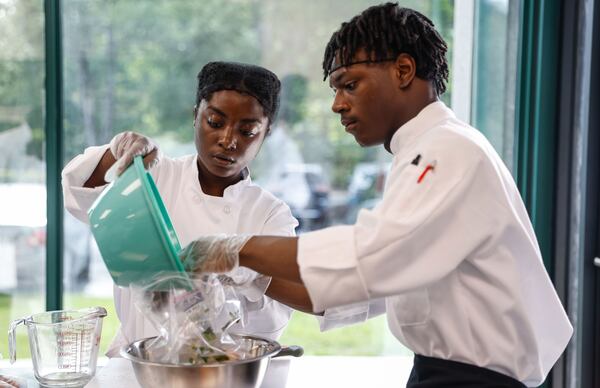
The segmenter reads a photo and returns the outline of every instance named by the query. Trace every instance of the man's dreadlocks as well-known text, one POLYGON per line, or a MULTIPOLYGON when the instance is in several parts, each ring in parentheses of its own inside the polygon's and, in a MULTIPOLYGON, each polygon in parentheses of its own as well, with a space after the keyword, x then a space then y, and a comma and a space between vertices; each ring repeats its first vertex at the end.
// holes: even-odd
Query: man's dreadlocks
POLYGON ((326 48, 323 61, 324 79, 328 77, 332 70, 333 62, 337 55, 341 66, 351 63, 358 50, 364 49, 369 56, 374 62, 395 59, 400 53, 406 53, 414 58, 416 65, 416 76, 433 82, 438 94, 443 94, 446 90, 449 72, 446 58, 447 46, 444 40, 435 29, 433 22, 420 13, 411 9, 399 7, 397 3, 388 3, 376 6, 372 6, 353 18, 348 22, 342 23, 340 29, 333 34, 326 48))

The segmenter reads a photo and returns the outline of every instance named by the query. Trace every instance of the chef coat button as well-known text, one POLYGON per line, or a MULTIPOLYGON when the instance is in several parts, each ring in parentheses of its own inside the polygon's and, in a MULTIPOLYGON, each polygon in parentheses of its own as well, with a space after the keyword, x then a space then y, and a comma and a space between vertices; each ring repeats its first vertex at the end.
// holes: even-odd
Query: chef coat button
POLYGON ((231 207, 228 205, 226 205, 223 209, 224 213, 226 214, 230 214, 231 210, 231 207))

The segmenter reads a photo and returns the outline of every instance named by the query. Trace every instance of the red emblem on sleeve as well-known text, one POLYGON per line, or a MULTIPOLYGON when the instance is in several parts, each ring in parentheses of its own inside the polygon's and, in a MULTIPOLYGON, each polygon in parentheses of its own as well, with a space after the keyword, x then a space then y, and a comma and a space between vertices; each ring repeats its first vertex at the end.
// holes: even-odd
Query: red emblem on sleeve
POLYGON ((433 163, 427 165, 424 170, 419 177, 417 181, 418 185, 419 184, 422 182, 426 175, 429 171, 435 171, 436 161, 431 162, 433 163))

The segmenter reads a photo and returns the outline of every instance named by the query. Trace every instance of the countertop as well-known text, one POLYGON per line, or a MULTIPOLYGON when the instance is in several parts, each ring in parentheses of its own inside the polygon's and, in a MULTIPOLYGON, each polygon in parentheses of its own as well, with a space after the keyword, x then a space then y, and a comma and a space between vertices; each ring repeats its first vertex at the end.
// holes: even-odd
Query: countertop
MULTIPOLYGON (((372 387, 385 388, 392 387, 396 388, 405 386, 412 364, 412 357, 393 356, 377 357, 343 357, 321 356, 304 356, 300 358, 288 358, 272 359, 264 381, 261 388, 304 388, 308 387, 321 388, 336 386, 347 388, 357 388, 372 387)), ((129 361, 119 358, 100 360, 96 375, 85 387, 90 388, 140 388, 129 361)), ((0 364, 0 375, 19 377, 23 383, 23 388, 40 388, 41 386, 35 381, 30 360, 19 360, 16 365, 10 366, 4 359, 0 364)))
MULTIPOLYGON (((94 378, 84 388, 99 388, 114 387, 141 388, 137 381, 132 367, 130 361, 119 358, 113 358, 102 368, 98 372, 94 378)), ((285 387, 289 368, 290 360, 276 359, 271 360, 271 361, 261 388, 280 388, 285 387)))

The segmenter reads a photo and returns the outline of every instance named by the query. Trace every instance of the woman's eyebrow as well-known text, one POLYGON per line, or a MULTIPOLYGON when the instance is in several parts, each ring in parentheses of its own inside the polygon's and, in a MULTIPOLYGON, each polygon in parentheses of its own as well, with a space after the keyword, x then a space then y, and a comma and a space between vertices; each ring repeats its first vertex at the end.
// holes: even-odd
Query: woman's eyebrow
MULTIPOLYGON (((217 108, 213 106, 210 105, 206 108, 226 118, 228 117, 226 113, 217 108)), ((261 121, 259 118, 245 118, 240 120, 241 121, 239 122, 252 124, 253 123, 257 123, 261 121)))
POLYGON ((260 121, 260 119, 254 118, 244 118, 246 119, 241 119, 240 122, 245 123, 251 124, 255 123, 259 123, 260 121))
MULTIPOLYGON (((217 114, 226 118, 227 118, 227 114, 218 108, 216 108, 212 105, 208 105, 205 109, 209 109, 217 114)), ((241 119, 240 122, 246 124, 251 124, 260 123, 260 118, 251 117, 253 118, 248 117, 250 118, 241 119)))
POLYGON ((210 105, 206 108, 209 109, 222 116, 227 117, 227 115, 222 111, 210 105))

